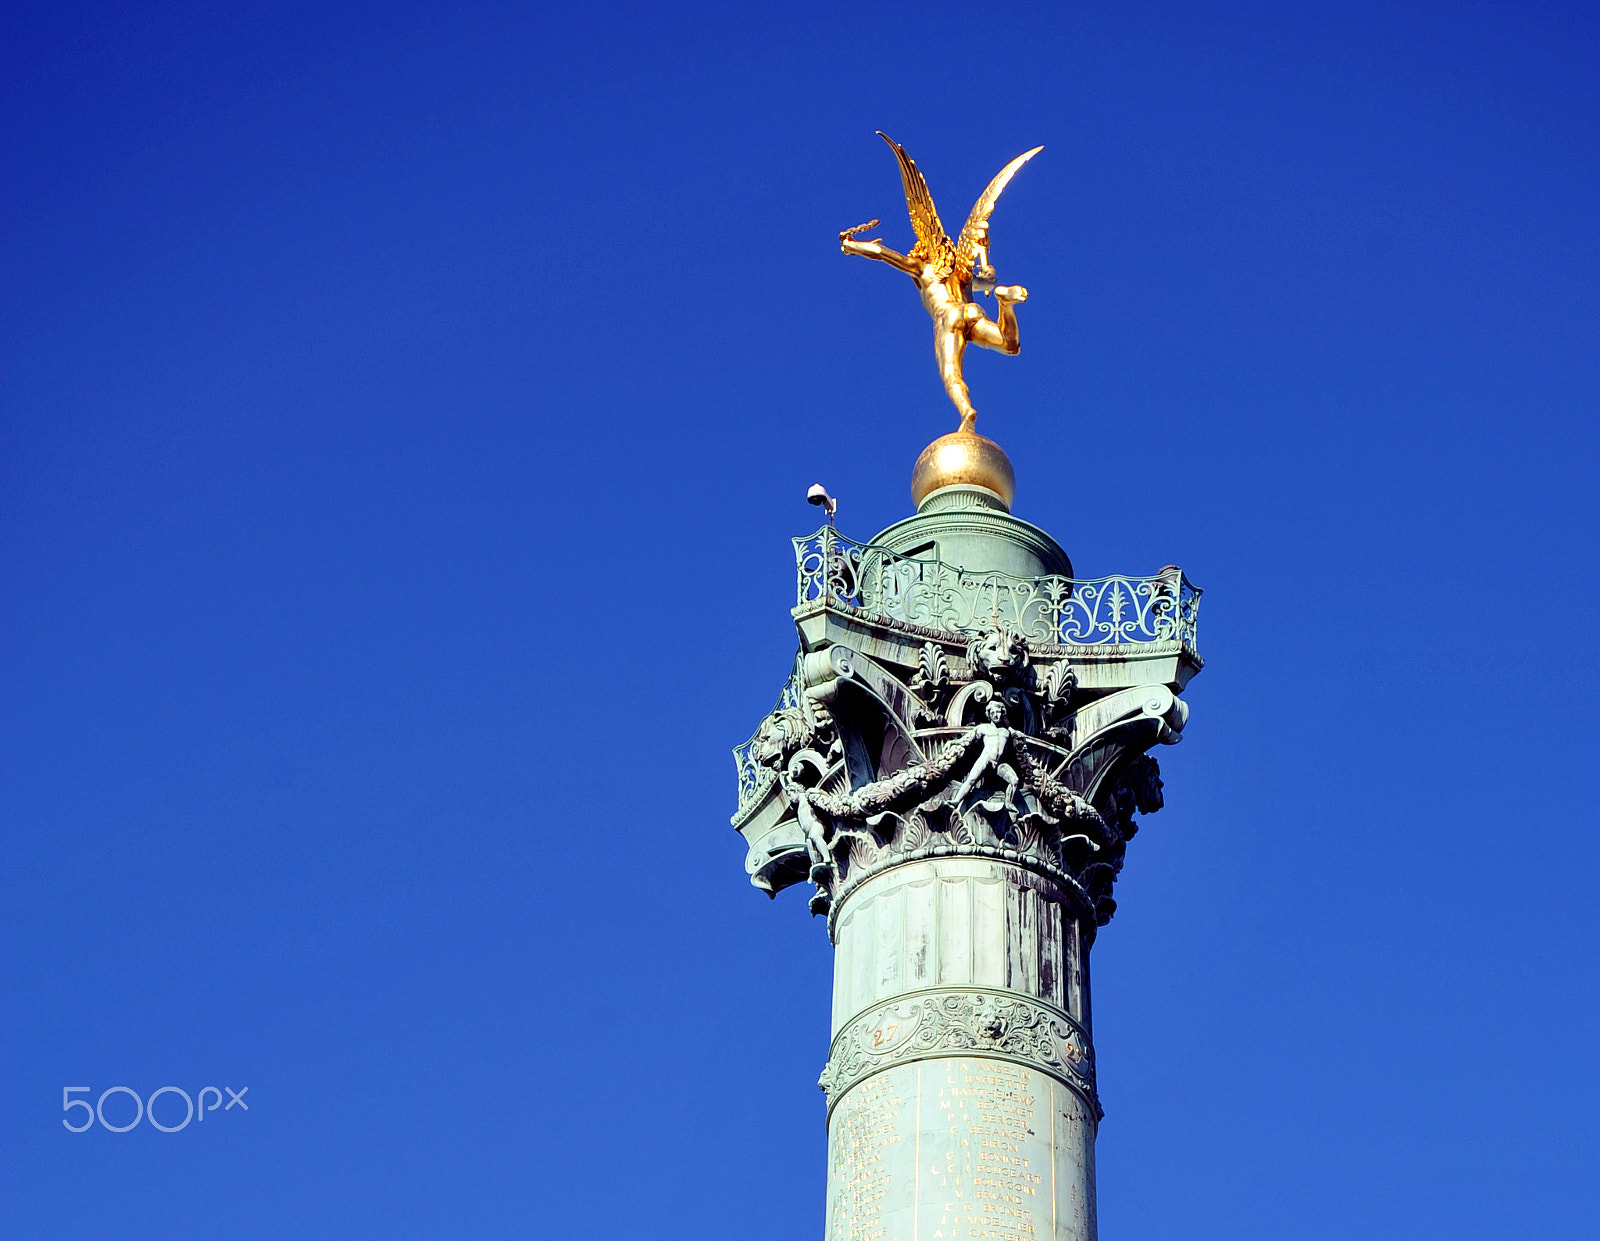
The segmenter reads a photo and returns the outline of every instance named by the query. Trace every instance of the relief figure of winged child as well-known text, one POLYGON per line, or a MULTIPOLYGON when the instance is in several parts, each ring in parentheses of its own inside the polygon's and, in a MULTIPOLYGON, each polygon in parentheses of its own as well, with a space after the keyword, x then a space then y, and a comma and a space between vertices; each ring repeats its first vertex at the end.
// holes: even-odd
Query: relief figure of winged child
POLYGON ((840 233, 841 251, 883 261, 912 277, 934 324, 936 359, 945 389, 961 415, 961 431, 973 432, 976 417, 961 367, 967 342, 1015 356, 1020 348, 1014 305, 1027 299, 1027 290, 1019 286, 995 286, 995 273, 989 262, 988 222, 1001 193, 1019 168, 1043 148, 1037 146, 1014 159, 996 175, 973 208, 958 238, 953 242, 943 230, 924 176, 899 144, 878 131, 897 156, 916 243, 906 255, 884 246, 880 240, 858 241, 856 235, 878 226, 877 219, 840 233), (991 292, 998 304, 997 320, 991 321, 969 295, 972 290, 991 292))

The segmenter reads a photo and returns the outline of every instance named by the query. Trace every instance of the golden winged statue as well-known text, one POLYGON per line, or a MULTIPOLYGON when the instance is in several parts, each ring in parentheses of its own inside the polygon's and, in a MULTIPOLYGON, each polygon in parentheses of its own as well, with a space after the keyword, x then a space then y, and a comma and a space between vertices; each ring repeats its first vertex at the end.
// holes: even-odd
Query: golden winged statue
POLYGON ((1015 356, 1021 350, 1014 306, 1027 299, 1027 290, 1019 286, 997 286, 989 257, 989 220, 1001 193, 1020 167, 1043 149, 1037 146, 1012 160, 994 178, 976 202, 958 238, 952 242, 941 223, 924 176, 897 142, 877 131, 896 154, 912 224, 918 240, 906 255, 884 246, 880 240, 859 241, 856 236, 879 225, 876 219, 840 233, 841 251, 885 262, 912 277, 935 327, 936 360, 945 389, 961 415, 961 431, 973 432, 976 416, 962 372, 963 353, 968 342, 1015 356), (993 322, 969 295, 972 290, 991 293, 999 306, 993 322))

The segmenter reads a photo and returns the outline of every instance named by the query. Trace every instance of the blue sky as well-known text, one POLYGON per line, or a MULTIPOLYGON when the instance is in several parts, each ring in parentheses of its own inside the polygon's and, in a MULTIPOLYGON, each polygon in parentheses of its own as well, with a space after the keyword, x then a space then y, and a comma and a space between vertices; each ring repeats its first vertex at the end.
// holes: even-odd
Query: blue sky
POLYGON ((770 904, 745 881, 729 752, 768 710, 793 652, 791 537, 816 524, 804 488, 825 481, 860 539, 907 513, 915 453, 952 424, 910 282, 837 253, 837 230, 878 215, 890 242, 911 237, 882 128, 908 146, 950 219, 1008 157, 1043 142, 994 217, 1001 276, 1028 285, 1020 357, 968 363, 981 425, 1016 461, 1019 514, 1055 533, 1085 577, 1179 563, 1206 589, 1188 738, 1162 755, 1168 805, 1135 840, 1095 962, 1101 1225, 1107 1238, 1592 1238, 1600 1213, 1594 666, 1600 207, 1600 22, 1576 4, 1572 5, 647 7, 11 5, 0 26, 0 786, 6 790, 0 868, 0 1233, 20 1237, 816 1239, 822 1226, 829 946, 795 891, 770 904), (246 1103, 176 1133, 62 1129, 61 1087, 247 1086, 246 1103))

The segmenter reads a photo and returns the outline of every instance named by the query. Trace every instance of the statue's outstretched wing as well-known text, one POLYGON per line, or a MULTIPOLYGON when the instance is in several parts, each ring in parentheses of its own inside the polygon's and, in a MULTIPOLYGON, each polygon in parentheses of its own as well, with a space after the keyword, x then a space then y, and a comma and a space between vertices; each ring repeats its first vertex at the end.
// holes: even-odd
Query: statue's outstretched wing
POLYGON ((980 250, 987 251, 989 219, 1003 190, 1021 166, 1042 150, 1041 146, 1027 151, 1010 162, 996 175, 974 205, 957 242, 957 268, 963 283, 970 280, 977 254, 980 250))
POLYGON ((875 131, 894 150, 899 166, 911 221, 920 246, 930 252, 948 239, 939 219, 925 179, 914 163, 901 146, 881 131, 875 131))

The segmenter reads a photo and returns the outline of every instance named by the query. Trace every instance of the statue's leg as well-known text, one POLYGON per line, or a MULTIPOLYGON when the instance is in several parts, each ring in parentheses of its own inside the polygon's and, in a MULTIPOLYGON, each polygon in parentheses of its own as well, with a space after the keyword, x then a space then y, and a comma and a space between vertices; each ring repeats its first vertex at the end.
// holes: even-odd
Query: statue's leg
POLYGON ((976 416, 962 372, 962 359, 966 342, 966 336, 956 327, 941 327, 936 329, 936 356, 941 377, 948 395, 961 415, 961 430, 970 432, 974 428, 976 416))
POLYGON ((988 761, 980 755, 977 761, 958 787, 949 804, 959 809, 960 805, 981 778, 989 766, 988 761))
POLYGON ((813 883, 823 881, 831 874, 832 866, 831 853, 820 824, 815 813, 803 799, 797 806, 797 817, 801 826, 810 862, 810 877, 813 883))
POLYGON ((999 297, 997 289, 998 323, 984 318, 972 326, 972 341, 980 346, 1012 355, 1020 353, 1019 331, 1015 311, 1011 301, 999 297))
POLYGON ((1005 801, 1008 807, 1015 808, 1015 803, 1014 799, 1019 785, 1019 776, 1015 769, 1008 764, 1002 763, 997 766, 996 771, 1006 786, 1005 801))

